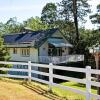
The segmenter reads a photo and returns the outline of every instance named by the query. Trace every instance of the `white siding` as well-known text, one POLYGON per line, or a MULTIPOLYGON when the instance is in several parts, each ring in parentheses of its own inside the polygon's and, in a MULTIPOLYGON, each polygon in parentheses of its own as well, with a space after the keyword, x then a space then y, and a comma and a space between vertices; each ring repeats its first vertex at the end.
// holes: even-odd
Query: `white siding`
POLYGON ((39 56, 48 56, 48 45, 47 40, 39 49, 39 56))
POLYGON ((32 62, 38 62, 38 49, 32 48, 30 48, 30 56, 25 56, 25 57, 21 55, 21 48, 17 48, 17 54, 13 54, 13 48, 10 48, 10 53, 11 59, 9 60, 16 61, 29 61, 30 60, 32 62))

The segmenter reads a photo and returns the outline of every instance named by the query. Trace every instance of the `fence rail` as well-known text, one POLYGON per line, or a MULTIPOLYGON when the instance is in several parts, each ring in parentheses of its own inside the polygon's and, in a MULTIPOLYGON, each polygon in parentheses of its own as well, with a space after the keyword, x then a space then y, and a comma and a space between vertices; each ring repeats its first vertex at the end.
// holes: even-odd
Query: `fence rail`
POLYGON ((17 75, 5 74, 0 74, 0 77, 4 76, 5 77, 20 78, 24 78, 29 80, 29 81, 33 80, 44 83, 49 85, 50 88, 48 89, 51 89, 51 86, 55 86, 60 88, 70 90, 72 91, 86 96, 86 100, 91 100, 92 96, 93 97, 96 99, 100 100, 100 95, 94 94, 91 93, 91 86, 93 86, 100 87, 100 82, 92 81, 91 78, 91 74, 100 74, 100 70, 93 69, 92 70, 90 66, 86 66, 86 68, 80 68, 61 66, 57 66, 50 63, 49 65, 41 64, 31 63, 31 61, 27 62, 29 63, 19 62, 8 62, 0 61, 0 64, 5 64, 20 65, 27 65, 28 67, 28 69, 23 69, 7 68, 0 68, 0 70, 5 71, 12 71, 27 72, 28 74, 28 76, 17 75), (84 91, 73 88, 66 86, 61 85, 53 82, 53 78, 56 78, 70 81, 74 81, 80 83, 86 84, 86 91, 84 91), (86 74, 86 78, 84 79, 80 79, 72 77, 65 76, 54 74, 53 71, 55 69, 68 71, 81 72, 86 74), (39 77, 34 77, 33 78, 32 73, 35 73, 41 75, 47 76, 49 77, 49 81, 44 80, 42 79, 37 78, 39 77), (49 70, 48 74, 47 72, 42 72, 38 70, 32 70, 33 67, 48 68, 49 70))

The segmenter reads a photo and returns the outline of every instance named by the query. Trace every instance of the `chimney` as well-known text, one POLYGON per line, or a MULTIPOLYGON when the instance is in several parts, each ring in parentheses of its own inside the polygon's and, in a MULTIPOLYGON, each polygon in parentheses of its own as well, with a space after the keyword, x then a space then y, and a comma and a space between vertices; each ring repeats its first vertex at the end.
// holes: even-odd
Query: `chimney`
POLYGON ((24 34, 33 32, 33 30, 31 28, 25 27, 22 29, 22 33, 24 34))

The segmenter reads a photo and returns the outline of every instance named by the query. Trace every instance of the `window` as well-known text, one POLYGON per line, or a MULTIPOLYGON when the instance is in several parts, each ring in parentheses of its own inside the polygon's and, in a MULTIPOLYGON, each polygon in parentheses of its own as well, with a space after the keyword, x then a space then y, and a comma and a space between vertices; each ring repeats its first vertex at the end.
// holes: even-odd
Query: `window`
POLYGON ((49 48, 48 51, 48 56, 53 56, 52 53, 53 49, 51 48, 49 48))
POLYGON ((6 50, 9 54, 10 52, 10 48, 6 48, 6 50))
POLYGON ((22 48, 21 51, 21 55, 24 56, 30 56, 30 49, 28 48, 22 48))
POLYGON ((13 48, 13 54, 17 54, 17 48, 13 48))

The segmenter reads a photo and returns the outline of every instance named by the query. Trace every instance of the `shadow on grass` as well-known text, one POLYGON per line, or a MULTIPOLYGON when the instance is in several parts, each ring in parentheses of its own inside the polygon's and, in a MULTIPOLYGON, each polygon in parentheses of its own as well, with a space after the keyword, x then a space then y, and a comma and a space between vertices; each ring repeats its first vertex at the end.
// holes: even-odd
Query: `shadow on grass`
POLYGON ((86 85, 85 84, 77 83, 72 85, 72 86, 83 87, 81 88, 86 88, 86 85))
POLYGON ((52 92, 47 91, 40 87, 27 83, 22 83, 23 86, 39 94, 40 95, 44 96, 49 99, 52 100, 69 100, 65 97, 61 97, 52 92))
MULTIPOLYGON (((83 87, 81 88, 86 88, 86 85, 81 83, 77 83, 72 85, 72 86, 83 87)), ((98 88, 94 86, 90 86, 92 87, 92 89, 96 90, 98 88)))

